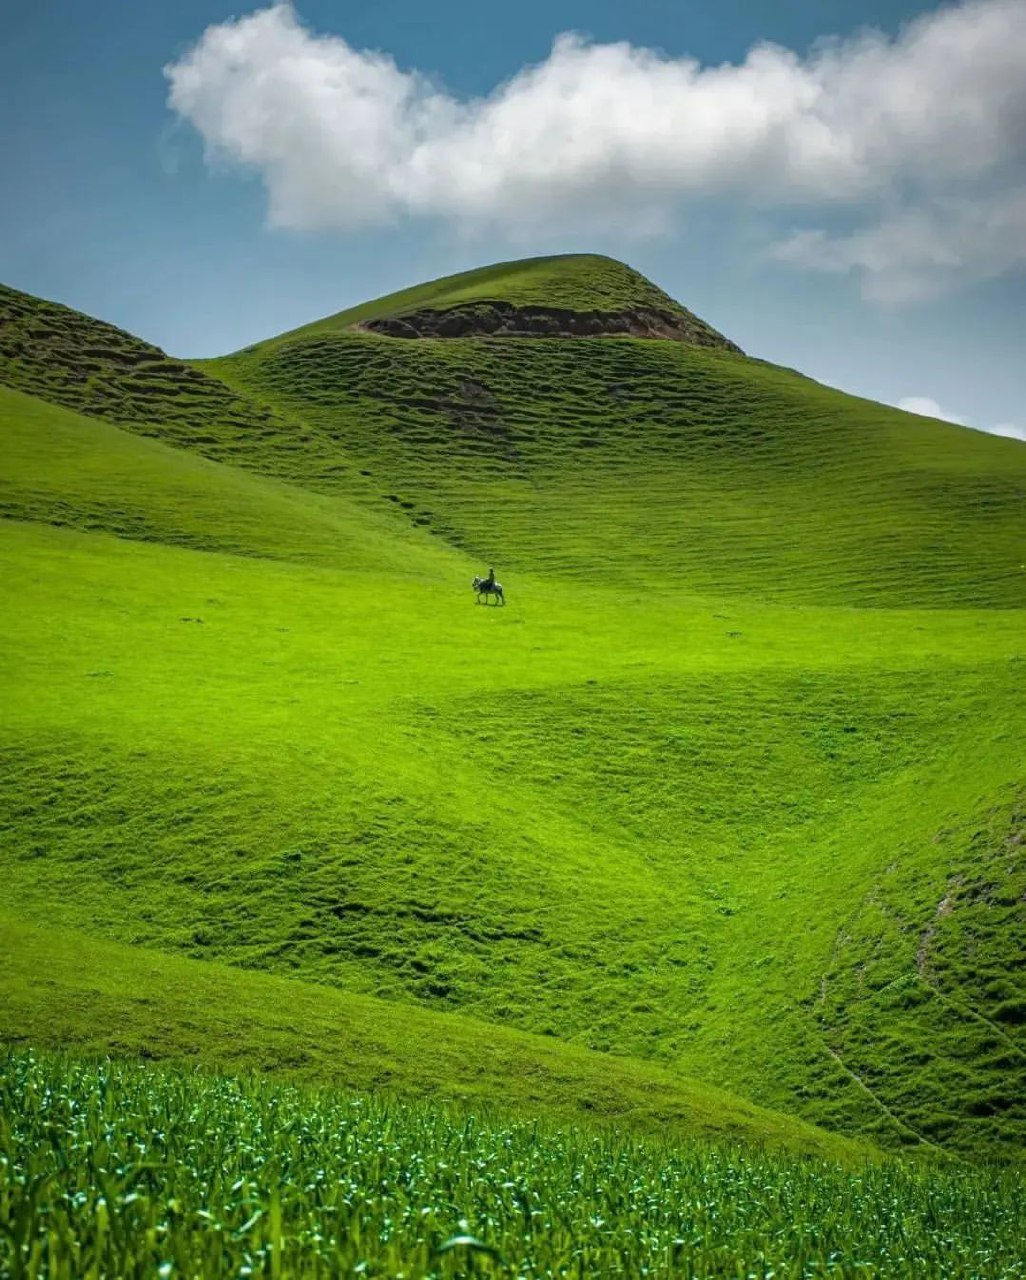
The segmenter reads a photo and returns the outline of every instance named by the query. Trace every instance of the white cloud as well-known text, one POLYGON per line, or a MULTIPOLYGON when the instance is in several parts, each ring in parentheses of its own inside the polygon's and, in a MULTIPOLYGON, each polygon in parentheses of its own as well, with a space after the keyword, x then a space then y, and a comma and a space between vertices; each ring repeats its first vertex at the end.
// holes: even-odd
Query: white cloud
POLYGON ((211 159, 247 165, 263 175, 274 225, 312 229, 351 228, 411 215, 516 228, 547 225, 568 216, 623 228, 663 226, 682 203, 710 197, 730 197, 758 204, 855 210, 863 225, 836 237, 817 227, 792 236, 778 250, 779 257, 819 269, 861 272, 868 292, 879 298, 914 296, 946 282, 995 274, 1026 263, 1026 4, 1021 0, 970 0, 922 17, 891 40, 877 32, 819 45, 806 58, 775 45, 758 45, 740 64, 704 67, 691 58, 671 58, 624 43, 595 45, 569 34, 559 38, 544 63, 525 69, 482 99, 462 101, 383 54, 355 50, 340 37, 313 34, 286 3, 208 28, 195 46, 167 70, 172 108, 201 131, 211 159))
POLYGON ((1004 423, 986 427, 967 422, 963 417, 943 409, 937 401, 932 398, 923 396, 909 396, 898 400, 896 407, 910 413, 941 420, 958 425, 963 425, 989 433, 1022 440, 1026 440, 1026 428, 1009 423, 1004 423))
POLYGON ((898 408, 910 413, 942 420, 959 425, 966 425, 964 418, 943 410, 936 400, 928 397, 918 396, 903 397, 897 404, 898 408))
POLYGON ((863 296, 888 304, 925 300, 963 282, 994 278, 1026 264, 1026 184, 1014 189, 974 198, 937 196, 928 207, 902 209, 886 215, 875 225, 833 238, 822 231, 799 232, 773 249, 776 258, 830 273, 856 271, 861 275, 863 296))

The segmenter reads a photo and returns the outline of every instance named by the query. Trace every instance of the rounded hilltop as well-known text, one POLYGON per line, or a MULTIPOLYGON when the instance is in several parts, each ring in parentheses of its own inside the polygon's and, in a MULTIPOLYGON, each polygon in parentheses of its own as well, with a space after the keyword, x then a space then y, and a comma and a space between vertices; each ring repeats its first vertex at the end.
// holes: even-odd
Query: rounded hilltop
POLYGON ((282 336, 291 338, 352 329, 398 338, 551 337, 626 337, 662 339, 742 353, 736 345, 628 265, 602 255, 570 254, 499 263, 450 276, 389 295, 337 314, 282 336))

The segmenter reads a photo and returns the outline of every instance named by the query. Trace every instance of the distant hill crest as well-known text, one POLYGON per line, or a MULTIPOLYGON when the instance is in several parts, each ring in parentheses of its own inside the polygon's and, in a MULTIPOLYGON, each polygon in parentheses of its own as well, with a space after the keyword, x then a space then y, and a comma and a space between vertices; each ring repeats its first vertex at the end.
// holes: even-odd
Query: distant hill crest
POLYGON ((735 344, 628 265, 601 255, 573 254, 500 263, 451 276, 395 293, 315 322, 282 337, 292 338, 350 329, 376 333, 393 338, 544 337, 548 338, 625 337, 669 340, 744 354, 735 344))

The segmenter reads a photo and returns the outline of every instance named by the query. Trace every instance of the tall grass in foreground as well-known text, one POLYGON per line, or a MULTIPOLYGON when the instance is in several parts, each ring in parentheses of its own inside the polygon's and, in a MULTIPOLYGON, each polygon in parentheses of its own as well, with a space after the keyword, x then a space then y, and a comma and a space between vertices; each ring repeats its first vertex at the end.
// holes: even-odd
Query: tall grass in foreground
POLYGON ((460 1276, 464 1275, 753 1277, 862 1276, 1012 1277, 1026 1275, 1020 1249, 1026 1236, 1026 1209, 1018 1177, 1009 1172, 885 1164, 855 1170, 791 1157, 640 1142, 609 1133, 588 1133, 294 1087, 110 1062, 88 1063, 19 1051, 0 1056, 0 1274, 7 1276, 460 1276))

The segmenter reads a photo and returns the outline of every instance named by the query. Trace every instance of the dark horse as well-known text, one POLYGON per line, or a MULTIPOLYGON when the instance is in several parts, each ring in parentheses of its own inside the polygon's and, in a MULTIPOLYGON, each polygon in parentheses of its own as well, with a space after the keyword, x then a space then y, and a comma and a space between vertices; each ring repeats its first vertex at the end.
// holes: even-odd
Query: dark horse
POLYGON ((477 603, 486 602, 489 596, 494 596, 497 604, 506 604, 502 585, 495 581, 475 576, 471 584, 477 595, 477 603))

